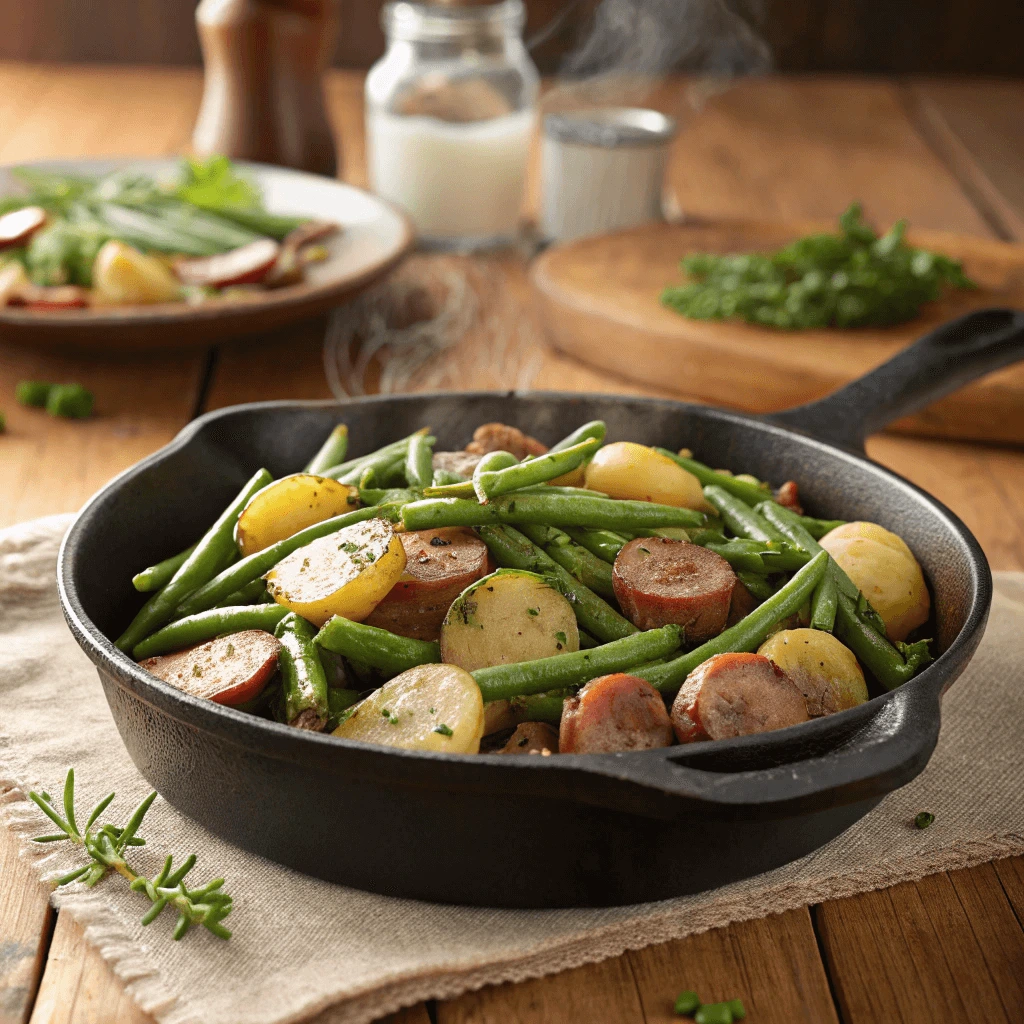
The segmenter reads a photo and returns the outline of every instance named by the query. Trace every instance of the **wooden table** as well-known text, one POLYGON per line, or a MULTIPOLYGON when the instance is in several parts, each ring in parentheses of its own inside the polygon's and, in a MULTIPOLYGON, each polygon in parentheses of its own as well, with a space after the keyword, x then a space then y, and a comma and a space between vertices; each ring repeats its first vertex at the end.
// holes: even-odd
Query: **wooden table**
MULTIPOLYGON (((397 1015, 405 1024, 593 1024, 651 1024, 672 1019, 669 1000, 679 988, 694 987, 708 1000, 743 995, 752 1024, 1020 1021, 1024 1016, 1024 858, 1014 858, 717 930, 537 981, 497 987, 397 1015)), ((682 209, 700 215, 831 218, 855 197, 882 223, 905 215, 916 225, 1024 241, 1024 83, 779 79, 749 82, 688 113, 670 174, 682 209)), ((254 399, 327 397, 317 329, 289 337, 252 339, 203 354, 120 360, 71 358, 0 349, 0 405, 8 415, 8 434, 0 440, 0 526, 52 512, 74 510, 109 477, 169 440, 191 417, 206 409, 254 399), (87 423, 59 422, 13 404, 13 384, 25 377, 79 380, 96 392, 99 416, 87 423)), ((199 96, 199 75, 187 70, 91 69, 0 64, 0 163, 55 156, 178 153, 187 143, 199 96)), ((0 1024, 31 1020, 35 1024, 142 1024, 145 1020, 100 957, 86 946, 76 925, 49 910, 46 893, 16 856, 11 837, 0 829, 0 1024)), ((870 455, 928 489, 953 508, 979 537, 995 569, 1024 569, 1024 451, 886 435, 869 442, 870 455)), ((338 72, 328 82, 331 106, 345 146, 346 178, 363 183, 361 78, 338 72)), ((610 391, 639 390, 550 353, 535 386, 610 391)), ((659 95, 665 109, 686 110, 685 87, 677 82, 659 95)))

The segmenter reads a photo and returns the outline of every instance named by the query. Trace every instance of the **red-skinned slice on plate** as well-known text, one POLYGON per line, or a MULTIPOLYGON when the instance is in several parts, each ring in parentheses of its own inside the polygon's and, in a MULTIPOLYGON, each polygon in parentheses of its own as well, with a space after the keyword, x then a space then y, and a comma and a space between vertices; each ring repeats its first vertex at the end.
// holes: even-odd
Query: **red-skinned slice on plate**
POLYGON ((21 245, 46 223, 47 213, 42 207, 34 206, 29 206, 0 216, 0 249, 21 245))
POLYGON ((173 266, 178 278, 185 285, 220 288, 237 285, 260 283, 274 267, 280 252, 280 245, 271 239, 260 239, 226 253, 205 257, 177 260, 173 266))
POLYGON ((261 693, 276 669, 281 644, 274 636, 261 630, 248 630, 226 636, 171 654, 145 659, 139 666, 171 685, 191 695, 226 705, 238 705, 253 699, 261 693))

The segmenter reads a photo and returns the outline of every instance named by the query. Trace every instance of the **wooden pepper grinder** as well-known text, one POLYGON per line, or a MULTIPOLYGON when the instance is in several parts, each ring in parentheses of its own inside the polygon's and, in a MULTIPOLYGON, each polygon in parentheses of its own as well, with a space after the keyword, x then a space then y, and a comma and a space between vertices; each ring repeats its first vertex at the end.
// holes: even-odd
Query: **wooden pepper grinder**
POLYGON ((202 0, 195 13, 205 65, 204 91, 192 142, 197 155, 217 154, 286 166, 332 176, 338 173, 340 159, 325 108, 322 77, 330 58, 338 27, 338 0, 202 0))

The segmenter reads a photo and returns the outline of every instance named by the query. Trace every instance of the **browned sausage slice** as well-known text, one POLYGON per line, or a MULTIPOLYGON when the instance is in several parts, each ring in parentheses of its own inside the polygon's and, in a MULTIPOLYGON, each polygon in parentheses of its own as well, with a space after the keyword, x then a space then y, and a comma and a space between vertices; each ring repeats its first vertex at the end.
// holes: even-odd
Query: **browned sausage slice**
POLYGON ((0 216, 0 249, 20 245, 26 241, 40 228, 45 224, 47 217, 46 210, 38 206, 27 206, 0 216))
POLYGON ((537 456, 546 453, 548 449, 544 444, 515 427, 493 421, 482 425, 475 430, 472 441, 466 446, 466 451, 480 456, 495 451, 508 451, 520 461, 528 455, 537 456))
POLYGON ((466 587, 492 571, 487 548, 475 534, 462 528, 442 528, 431 530, 411 532, 399 535, 406 553, 406 569, 398 581, 365 621, 369 625, 387 629, 400 635, 422 640, 438 640, 442 623, 450 606, 466 587))
POLYGON ((235 285, 259 283, 275 265, 280 249, 279 244, 271 239, 259 239, 226 253, 205 257, 177 260, 174 265, 175 272, 183 284, 201 287, 225 287, 235 285))
POLYGON ((726 653, 711 657, 688 676, 673 703, 671 717, 677 738, 683 743, 709 739, 714 740, 765 732, 808 721, 806 704, 800 691, 789 677, 765 656, 751 653, 726 653))
POLYGON ((559 749, 561 753, 600 753, 647 749, 672 745, 672 724, 661 695, 646 681, 627 674, 617 673, 595 679, 586 684, 575 697, 567 699, 563 706, 559 735, 559 749))
POLYGON ((22 289, 20 296, 20 303, 31 309, 48 310, 59 310, 84 308, 89 305, 89 291, 83 287, 72 285, 60 286, 32 286, 22 289))
POLYGON ((456 473, 468 479, 472 477, 474 471, 482 456, 468 451, 449 452, 445 450, 433 453, 432 465, 435 470, 445 470, 456 473))
POLYGON ((716 636, 726 627, 734 589, 737 579, 730 565, 719 555, 702 547, 684 541, 653 537, 633 539, 622 548, 613 564, 613 588, 623 613, 639 628, 645 630, 675 623, 685 628, 685 642, 692 647, 716 636))
POLYGON ((227 705, 241 704, 259 695, 276 669, 281 644, 274 636, 261 630, 247 630, 216 639, 175 653, 146 659, 138 664, 152 674, 191 695, 227 705))
POLYGON ((549 754, 559 753, 559 734, 551 725, 541 722, 525 722, 519 724, 504 747, 496 752, 504 754, 528 754, 535 753, 543 755, 545 751, 549 754))

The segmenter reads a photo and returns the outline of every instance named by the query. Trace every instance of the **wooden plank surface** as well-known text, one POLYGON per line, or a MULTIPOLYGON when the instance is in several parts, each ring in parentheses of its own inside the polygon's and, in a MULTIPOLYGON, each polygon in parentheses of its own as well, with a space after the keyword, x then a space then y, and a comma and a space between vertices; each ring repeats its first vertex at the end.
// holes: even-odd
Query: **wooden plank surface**
MULTIPOLYGON (((680 987, 698 987, 706 998, 741 995, 762 1022, 834 1021, 828 983, 833 984, 844 1022, 958 1020, 976 1006, 996 1020, 1019 1018, 1024 868, 1018 859, 826 905, 815 913, 829 972, 827 979, 806 910, 723 929, 538 982, 498 987, 437 1006, 438 1021, 526 1022, 535 1020, 668 1021, 667 1003, 680 987), (865 970, 881 956, 876 974, 865 970)), ((768 81, 751 83, 717 98, 693 117, 677 145, 671 180, 684 209, 712 215, 829 217, 857 195, 881 221, 908 214, 920 226, 1008 237, 1014 230, 975 204, 968 177, 920 134, 898 88, 886 83, 768 81)), ((201 367, 175 359, 149 364, 34 363, 23 354, 0 352, 0 396, 22 375, 66 374, 96 388, 102 415, 95 424, 55 424, 29 411, 6 409, 13 429, 0 469, 0 493, 16 494, 11 520, 73 506, 92 486, 167 439, 187 417, 195 400, 201 367), (75 466, 70 495, 62 452, 75 466)), ((7 161, 74 152, 172 153, 187 141, 198 90, 198 79, 183 72, 62 71, 0 67, 0 159, 7 161), (138 99, 132 112, 121 118, 121 97, 130 90, 138 99)), ((933 492, 966 519, 997 568, 1024 567, 1024 452, 885 435, 871 440, 870 453, 933 492)), ((319 356, 321 325, 312 324, 282 340, 264 339, 222 351, 210 394, 211 406, 254 398, 324 396, 326 387, 319 356)), ((87 950, 73 925, 59 921, 33 1019, 135 1024, 141 1020, 105 964, 87 950)), ((344 134, 346 177, 363 181, 360 80, 338 74, 329 80, 328 94, 344 134)), ((610 391, 635 389, 559 356, 546 356, 536 386, 610 391)), ((0 900, 0 945, 19 928, 27 947, 47 943, 45 903, 38 892, 16 915, 0 900)), ((427 1024, 425 1008, 401 1014, 401 1024, 427 1024)), ((8 834, 0 831, 0 872, 13 848, 8 834)), ((685 109, 684 89, 662 99, 676 110, 685 109)), ((522 289, 521 270, 506 266, 511 290, 522 289)))

